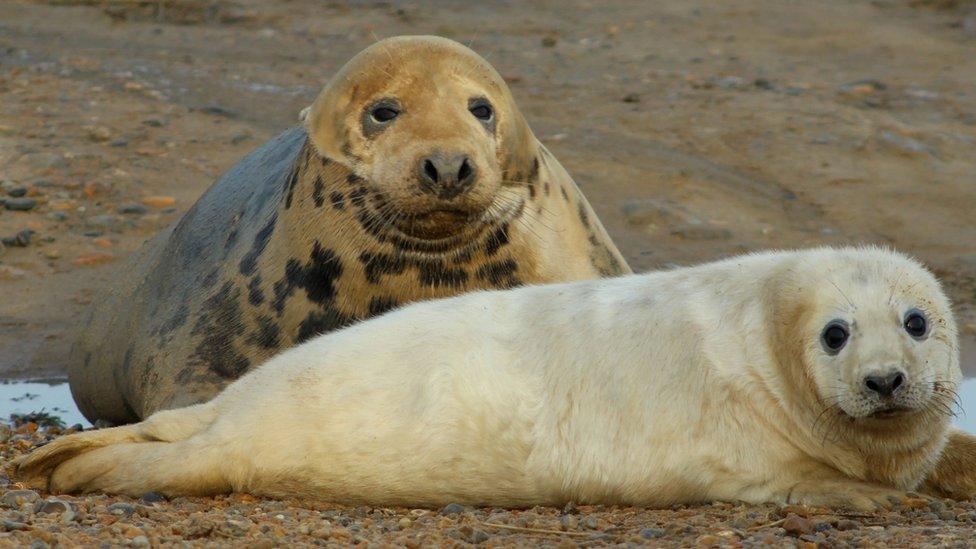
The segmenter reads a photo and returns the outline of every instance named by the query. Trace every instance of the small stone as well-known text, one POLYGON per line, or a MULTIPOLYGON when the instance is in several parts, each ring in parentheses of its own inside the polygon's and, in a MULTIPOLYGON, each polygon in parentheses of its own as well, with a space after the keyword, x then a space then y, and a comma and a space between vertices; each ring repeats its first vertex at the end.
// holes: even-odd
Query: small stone
POLYGON ((163 208, 169 207, 175 205, 176 201, 175 198, 168 196, 149 196, 142 199, 142 203, 148 206, 163 208))
POLYGON ((599 525, 598 519, 594 516, 586 516, 581 522, 582 526, 587 529, 597 529, 599 525))
POLYGON ((104 142, 108 141, 111 137, 111 132, 108 128, 100 126, 88 128, 88 134, 90 139, 95 142, 104 142))
POLYGON ((635 225, 641 225, 660 224, 672 215, 672 207, 659 199, 643 199, 641 200, 629 200, 622 205, 622 211, 628 223, 635 225))
POLYGON ((440 510, 439 514, 443 516, 453 515, 462 513, 466 510, 464 506, 456 503, 451 503, 446 506, 440 510))
POLYGON ((164 122, 160 119, 156 118, 151 118, 142 121, 142 124, 147 126, 154 127, 160 127, 164 126, 164 122))
POLYGON ((0 526, 5 531, 29 530, 29 526, 25 523, 9 520, 2 520, 0 522, 0 526))
POLYGON ((26 229, 21 231, 20 231, 13 236, 0 238, 0 242, 9 247, 26 247, 30 244, 32 235, 34 234, 34 230, 26 229))
POLYGON ((136 507, 130 504, 120 502, 109 505, 106 509, 112 515, 128 517, 132 516, 136 511, 136 507))
POLYGON ((196 109, 201 112, 225 117, 232 118, 239 116, 237 112, 231 109, 215 104, 209 104, 196 109))
POLYGON ((74 511, 74 505, 64 500, 53 498, 42 500, 37 502, 34 507, 34 513, 55 514, 62 514, 69 511, 74 511))
POLYGON ((150 543, 148 539, 145 535, 138 535, 133 538, 129 541, 129 545, 133 547, 150 547, 150 543))
POLYGON ((119 148, 128 146, 130 142, 129 138, 122 137, 109 142, 109 146, 119 148))
MULTIPOLYGON (((26 276, 26 271, 21 270, 8 265, 0 265, 0 280, 6 280, 17 279, 22 278, 26 276)), ((0 244, 0 253, 3 249, 2 244, 0 244)))
POLYGON ((884 83, 873 79, 865 79, 843 84, 838 88, 840 92, 856 95, 865 95, 886 90, 888 86, 884 83))
POLYGON ((688 223, 676 226, 671 229, 671 234, 688 240, 722 240, 731 238, 732 234, 730 230, 705 223, 688 223))
POLYGON ((640 531, 640 536, 645 539, 652 539, 664 537, 667 533, 665 529, 659 528, 645 528, 640 531))
POLYGON ((13 187, 6 190, 9 196, 16 198, 24 197, 27 193, 27 187, 13 187))
POLYGON ((855 521, 847 519, 842 519, 837 521, 836 529, 842 531, 855 530, 860 528, 860 524, 855 521))
POLYGON ((554 36, 546 36, 541 39, 541 45, 544 47, 552 47, 556 46, 557 42, 557 38, 554 36))
POLYGON ((397 524, 398 526, 401 530, 409 528, 412 524, 413 523, 411 519, 407 517, 403 517, 398 520, 397 524))
POLYGON ((54 211, 47 214, 46 213, 46 217, 55 221, 64 221, 68 219, 68 215, 62 211, 54 211))
POLYGON ((882 144, 895 151, 910 156, 932 153, 926 145, 914 138, 888 131, 880 131, 879 138, 882 144))
POLYGON ((230 144, 236 145, 248 140, 252 138, 251 134, 246 132, 242 132, 234 135, 230 140, 230 144))
POLYGON ((791 513, 784 521, 781 526, 788 534, 794 537, 797 537, 804 534, 809 534, 813 532, 813 523, 807 519, 791 513))
POLYGON ((560 516, 560 524, 563 530, 576 530, 579 525, 579 520, 576 515, 569 514, 560 516))
POLYGON ((18 508, 24 504, 30 504, 34 503, 40 499, 39 495, 36 491, 30 490, 11 490, 0 496, 0 505, 10 508, 18 508))
POLYGON ((764 78, 758 78, 753 81, 753 85, 757 88, 764 90, 773 90, 775 87, 773 83, 769 80, 764 78))
POLYGON ((640 103, 641 99, 638 93, 629 93, 622 98, 622 101, 626 103, 640 103))
POLYGON ((745 83, 744 79, 736 76, 728 76, 716 80, 715 84, 719 87, 723 89, 730 90, 740 89, 744 87, 745 83))
POLYGON ((157 492, 149 492, 142 495, 140 499, 141 502, 148 504, 166 502, 167 500, 165 496, 157 492))
POLYGON ((33 168, 40 169, 58 168, 65 166, 65 160, 63 156, 53 153, 38 152, 25 155, 21 158, 33 168))
POLYGON ((483 530, 474 530, 474 531, 469 537, 469 538, 473 544, 480 544, 488 541, 490 538, 489 534, 483 530))
POLYGON ((134 215, 142 215, 148 212, 148 208, 142 204, 134 203, 125 203, 118 206, 116 210, 119 214, 134 215))
POLYGON ((696 544, 699 546, 710 547, 715 545, 719 545, 726 541, 718 536, 709 534, 704 535, 700 536, 696 539, 696 544))
POLYGON ((35 199, 23 197, 25 198, 11 198, 5 200, 5 206, 7 210, 16 211, 29 211, 35 208, 37 204, 35 199))

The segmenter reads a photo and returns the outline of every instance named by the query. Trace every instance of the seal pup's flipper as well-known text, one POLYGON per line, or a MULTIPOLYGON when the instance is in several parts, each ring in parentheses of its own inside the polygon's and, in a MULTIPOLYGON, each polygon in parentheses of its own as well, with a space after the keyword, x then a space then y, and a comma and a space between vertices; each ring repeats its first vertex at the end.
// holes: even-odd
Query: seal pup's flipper
MULTIPOLYGON (((60 438, 13 462, 18 480, 33 488, 55 492, 57 487, 51 482, 56 473, 61 477, 61 466, 71 461, 80 459, 99 450, 116 448, 120 445, 142 445, 153 442, 168 443, 187 439, 207 428, 216 418, 216 408, 210 403, 175 410, 169 410, 158 412, 143 422, 136 424, 83 432, 60 438)), ((115 465, 117 461, 108 464, 115 465)))

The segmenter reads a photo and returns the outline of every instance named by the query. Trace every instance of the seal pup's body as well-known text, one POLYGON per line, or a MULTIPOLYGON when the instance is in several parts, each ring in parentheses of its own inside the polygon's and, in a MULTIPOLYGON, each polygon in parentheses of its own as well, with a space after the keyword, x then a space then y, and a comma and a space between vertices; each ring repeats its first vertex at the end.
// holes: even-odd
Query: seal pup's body
POLYGON ((556 159, 535 139, 501 77, 480 56, 453 41, 432 37, 402 37, 381 41, 352 59, 329 83, 303 117, 304 126, 288 130, 242 160, 208 190, 180 220, 137 251, 92 307, 72 356, 69 374, 72 395, 87 418, 116 424, 138 421, 155 411, 205 401, 242 374, 287 347, 410 302, 454 295, 468 291, 626 274, 631 271, 580 191, 556 159))
POLYGON ((960 378, 955 329, 947 301, 934 278, 918 264, 898 254, 876 249, 821 250, 748 255, 698 267, 611 279, 479 293, 416 304, 289 349, 230 386, 210 403, 158 413, 140 424, 64 437, 36 451, 20 464, 19 474, 31 484, 57 492, 105 491, 136 495, 151 491, 175 495, 246 491, 266 496, 303 497, 378 505, 435 506, 450 502, 500 506, 558 505, 568 501, 659 506, 715 500, 734 500, 871 508, 917 486, 932 468, 950 432, 945 408, 960 378))

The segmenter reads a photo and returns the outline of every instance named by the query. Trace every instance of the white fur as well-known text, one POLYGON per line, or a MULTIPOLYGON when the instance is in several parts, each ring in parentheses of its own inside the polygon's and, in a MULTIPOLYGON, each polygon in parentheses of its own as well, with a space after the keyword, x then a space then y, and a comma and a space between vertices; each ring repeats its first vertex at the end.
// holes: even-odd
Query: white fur
MULTIPOLYGON (((924 300, 932 315, 948 320, 937 328, 955 340, 948 304, 933 278, 917 264, 897 254, 877 249, 821 249, 745 256, 691 268, 609 279, 478 293, 414 305, 319 338, 282 353, 228 387, 213 402, 188 409, 202 422, 194 436, 139 454, 140 443, 104 447, 64 463, 54 473, 54 488, 80 490, 193 492, 153 468, 187 468, 188 483, 278 496, 299 495, 372 504, 439 505, 449 502, 507 506, 561 503, 567 501, 658 505, 719 499, 756 502, 819 501, 817 488, 803 484, 813 479, 828 492, 837 481, 861 488, 843 504, 879 501, 893 489, 913 489, 934 459, 925 454, 917 466, 887 484, 875 481, 865 458, 879 441, 846 436, 839 442, 823 436, 812 420, 818 414, 793 397, 771 346, 770 294, 797 291, 797 299, 810 299, 823 315, 853 314, 866 349, 875 333, 884 333, 889 359, 901 348, 897 310, 924 300), (116 462, 115 473, 91 479, 86 457, 116 462), (889 306, 889 292, 894 296, 894 326, 876 326, 889 306), (140 464, 127 471, 126 455, 140 464)), ((818 392, 858 391, 858 359, 831 374, 837 364, 819 358, 819 324, 810 327, 807 355, 818 392)), ((957 351, 932 338, 913 345, 933 347, 928 363, 907 365, 913 378, 959 380, 957 351)), ((941 416, 929 420, 925 432, 944 440, 948 422, 941 416)), ((140 429, 178 420, 182 410, 154 414, 140 429)))

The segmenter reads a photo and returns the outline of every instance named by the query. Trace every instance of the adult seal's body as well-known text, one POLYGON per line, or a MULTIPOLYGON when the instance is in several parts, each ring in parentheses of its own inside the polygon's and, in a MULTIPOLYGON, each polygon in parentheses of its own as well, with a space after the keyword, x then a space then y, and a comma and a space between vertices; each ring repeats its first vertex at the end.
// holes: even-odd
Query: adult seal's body
POLYGON ((40 448, 19 464, 19 475, 32 485, 58 492, 106 491, 135 495, 153 491, 176 495, 247 491, 268 496, 300 496, 379 505, 436 506, 451 502, 480 505, 521 506, 575 502, 658 506, 716 500, 793 503, 866 509, 890 505, 889 498, 916 488, 933 467, 950 433, 948 407, 961 376, 952 311, 936 280, 917 263, 895 253, 874 249, 822 249, 746 256, 699 267, 619 278, 477 293, 414 305, 291 348, 236 382, 209 403, 158 413, 141 424, 72 435, 40 448))
POLYGON ((304 126, 287 131, 245 158, 210 188, 179 222, 146 245, 120 273, 110 295, 98 299, 74 353, 70 374, 71 390, 85 417, 119 423, 136 421, 158 410, 204 401, 251 368, 282 349, 412 301, 448 296, 472 290, 621 274, 631 272, 583 196, 557 160, 535 139, 499 74, 477 54, 451 40, 429 37, 402 37, 379 42, 355 57, 333 78, 304 116, 304 126))

